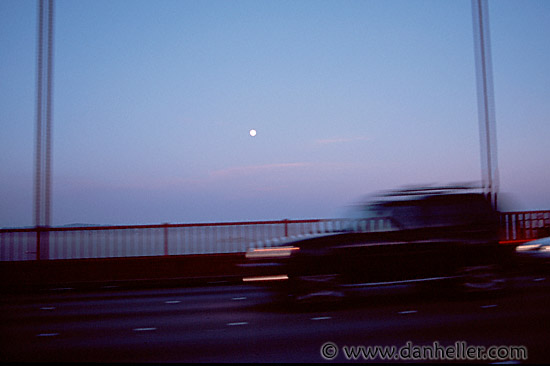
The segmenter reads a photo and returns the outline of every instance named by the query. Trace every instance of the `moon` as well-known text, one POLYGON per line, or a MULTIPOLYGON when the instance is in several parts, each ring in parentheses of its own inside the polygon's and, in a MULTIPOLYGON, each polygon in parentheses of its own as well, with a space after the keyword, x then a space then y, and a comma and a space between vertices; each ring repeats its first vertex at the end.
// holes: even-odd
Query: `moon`
POLYGON ((251 129, 249 132, 250 136, 254 137, 255 135, 256 137, 257 131, 255 129, 251 129))

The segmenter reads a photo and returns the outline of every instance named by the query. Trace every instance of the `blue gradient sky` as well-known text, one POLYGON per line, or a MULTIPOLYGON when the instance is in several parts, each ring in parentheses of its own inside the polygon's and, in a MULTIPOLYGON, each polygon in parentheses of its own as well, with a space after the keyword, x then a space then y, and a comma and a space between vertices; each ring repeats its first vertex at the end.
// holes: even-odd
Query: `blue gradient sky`
MULTIPOLYGON (((164 223, 332 217, 341 215, 343 208, 371 192, 411 184, 480 181, 480 155, 471 6, 470 0, 299 1, 220 1, 56 0, 53 165, 53 224, 85 223, 108 224, 164 223), (248 135, 251 128, 258 130, 256 138, 248 135)), ((550 0, 501 0, 489 1, 501 190, 514 196, 513 209, 550 209, 550 0)), ((0 227, 32 225, 37 3, 33 0, 0 0, 0 227)))

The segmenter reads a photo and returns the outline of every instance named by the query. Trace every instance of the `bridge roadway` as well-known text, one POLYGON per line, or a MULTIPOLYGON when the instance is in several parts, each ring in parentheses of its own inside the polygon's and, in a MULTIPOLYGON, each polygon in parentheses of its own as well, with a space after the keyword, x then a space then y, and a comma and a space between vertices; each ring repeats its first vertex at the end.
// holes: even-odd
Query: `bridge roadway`
POLYGON ((276 303, 266 290, 249 286, 218 283, 195 287, 134 289, 113 287, 89 289, 48 288, 36 293, 7 294, 1 298, 0 339, 0 359, 5 362, 15 361, 118 362, 322 362, 321 347, 327 342, 334 342, 340 351, 334 361, 346 361, 342 346, 381 345, 405 346, 408 340, 415 345, 430 345, 437 341, 442 345, 451 345, 462 340, 471 346, 520 345, 528 348, 528 362, 550 362, 550 278, 538 276, 525 276, 513 278, 511 290, 503 295, 452 299, 421 292, 411 287, 394 287, 363 290, 341 304, 312 305, 298 310, 276 303))

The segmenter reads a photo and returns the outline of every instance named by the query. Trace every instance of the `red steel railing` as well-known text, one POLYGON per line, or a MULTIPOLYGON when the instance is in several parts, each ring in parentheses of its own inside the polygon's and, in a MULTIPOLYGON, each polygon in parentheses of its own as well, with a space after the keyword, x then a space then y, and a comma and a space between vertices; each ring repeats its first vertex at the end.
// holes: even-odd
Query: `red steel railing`
POLYGON ((504 243, 519 243, 524 242, 542 237, 550 236, 550 210, 539 211, 507 212, 502 213, 500 218, 501 224, 501 241, 504 243))
MULTIPOLYGON (((291 239, 318 234, 334 232, 347 228, 367 232, 387 229, 391 223, 383 219, 356 220, 348 219, 313 219, 309 220, 289 220, 212 223, 116 226, 62 227, 42 228, 0 229, 0 261, 43 260, 60 259, 95 258, 181 255, 218 253, 234 253, 243 252, 250 248, 266 247, 291 239)), ((501 243, 515 244, 550 235, 550 211, 501 212, 501 243)))
POLYGON ((288 220, 214 223, 143 225, 121 226, 102 226, 5 229, 0 230, 0 260, 6 261, 21 260, 93 258, 196 254, 243 252, 252 247, 269 246, 287 238, 331 232, 340 230, 350 223, 350 220, 288 220))

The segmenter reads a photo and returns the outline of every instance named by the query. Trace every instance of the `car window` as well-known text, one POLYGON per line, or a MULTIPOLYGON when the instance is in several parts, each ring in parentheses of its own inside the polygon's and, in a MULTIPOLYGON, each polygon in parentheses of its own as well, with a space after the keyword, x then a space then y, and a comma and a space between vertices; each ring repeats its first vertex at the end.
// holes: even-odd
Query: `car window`
POLYGON ((493 221, 496 217, 490 206, 485 200, 482 195, 441 195, 415 198, 406 200, 374 203, 361 207, 357 216, 367 219, 384 218, 391 218, 395 226, 397 226, 401 229, 407 229, 427 227, 467 225, 471 223, 493 221))

